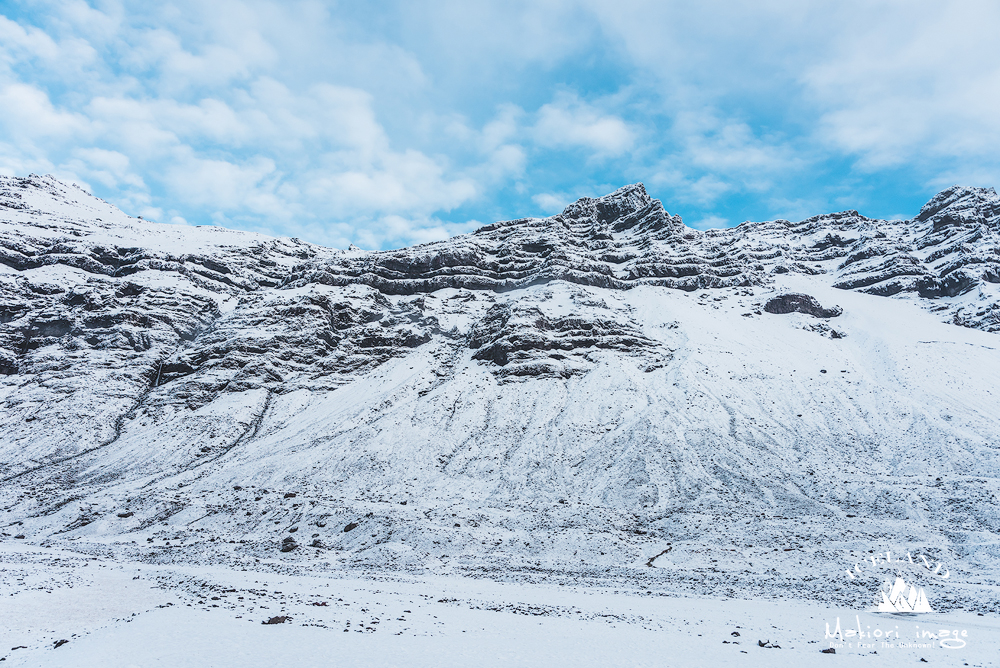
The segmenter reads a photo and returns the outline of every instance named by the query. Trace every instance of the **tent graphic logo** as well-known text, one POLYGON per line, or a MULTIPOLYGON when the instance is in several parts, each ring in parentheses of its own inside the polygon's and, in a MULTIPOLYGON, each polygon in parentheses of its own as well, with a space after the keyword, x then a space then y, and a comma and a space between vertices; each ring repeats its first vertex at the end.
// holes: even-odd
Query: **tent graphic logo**
POLYGON ((930 605, 923 588, 918 588, 905 582, 901 577, 897 577, 894 583, 889 587, 889 580, 885 583, 876 596, 877 612, 890 612, 917 613, 934 612, 930 605))

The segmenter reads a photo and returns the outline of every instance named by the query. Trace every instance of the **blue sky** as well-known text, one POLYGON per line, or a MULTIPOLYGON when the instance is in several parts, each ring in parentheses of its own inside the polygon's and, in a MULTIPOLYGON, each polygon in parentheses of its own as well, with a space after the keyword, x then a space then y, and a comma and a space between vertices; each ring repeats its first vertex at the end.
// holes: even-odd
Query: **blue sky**
POLYGON ((0 174, 51 173, 80 184, 131 213, 164 222, 214 224, 290 236, 337 247, 391 248, 447 237, 496 220, 555 213, 578 196, 596 196, 637 180, 690 225, 702 228, 856 208, 871 217, 910 217, 936 191, 953 184, 1000 186, 1000 3, 989 2, 862 2, 617 0, 282 2, 228 0, 159 2, 7 0, 0 8, 0 174))

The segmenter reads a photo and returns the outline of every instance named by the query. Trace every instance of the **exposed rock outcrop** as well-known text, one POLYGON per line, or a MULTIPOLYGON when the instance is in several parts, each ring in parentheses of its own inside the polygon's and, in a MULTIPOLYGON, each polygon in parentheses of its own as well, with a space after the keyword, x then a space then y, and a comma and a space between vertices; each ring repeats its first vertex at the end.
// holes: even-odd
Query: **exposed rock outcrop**
POLYGON ((807 314, 819 318, 829 318, 836 317, 842 314, 843 310, 838 306, 831 308, 824 308, 813 296, 797 293, 787 293, 771 298, 764 306, 764 311, 774 314, 787 314, 795 312, 807 314))

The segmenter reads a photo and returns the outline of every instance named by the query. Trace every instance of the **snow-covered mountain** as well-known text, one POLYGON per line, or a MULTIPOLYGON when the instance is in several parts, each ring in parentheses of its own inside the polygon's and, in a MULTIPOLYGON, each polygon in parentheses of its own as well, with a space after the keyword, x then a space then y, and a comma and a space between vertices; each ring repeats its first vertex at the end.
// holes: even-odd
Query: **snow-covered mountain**
POLYGON ((145 560, 481 572, 494 577, 629 578, 703 591, 816 594, 868 602, 872 595, 839 577, 861 554, 917 550, 950 565, 954 602, 998 599, 969 583, 996 583, 1000 568, 1000 390, 1000 198, 993 190, 955 187, 936 195, 911 221, 872 220, 853 211, 704 232, 688 228, 638 185, 574 203, 558 216, 495 223, 468 235, 396 251, 339 250, 214 227, 184 227, 145 222, 52 177, 0 178, 0 498, 5 540, 74 545, 74 549, 145 560))

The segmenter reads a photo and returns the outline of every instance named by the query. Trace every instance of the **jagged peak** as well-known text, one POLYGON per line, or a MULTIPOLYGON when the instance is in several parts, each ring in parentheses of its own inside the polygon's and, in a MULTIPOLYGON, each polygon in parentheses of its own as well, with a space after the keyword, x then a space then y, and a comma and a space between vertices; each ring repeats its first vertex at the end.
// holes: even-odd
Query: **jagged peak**
POLYGON ((32 173, 25 177, 0 175, 0 184, 8 187, 12 187, 20 189, 27 189, 31 188, 48 192, 50 192, 54 189, 65 192, 67 189, 72 188, 85 192, 80 186, 75 183, 64 181, 51 174, 41 175, 32 173))
POLYGON ((27 197, 38 205, 42 205, 46 202, 55 202, 73 198, 73 202, 78 202, 77 198, 83 198, 87 201, 93 201, 108 204, 76 183, 62 180, 51 174, 40 175, 32 173, 25 177, 0 175, 0 197, 8 199, 27 197))
POLYGON ((596 201, 602 204, 610 206, 618 206, 629 211, 637 211, 649 205, 652 201, 645 188, 642 182, 623 186, 609 194, 598 198, 596 201))
POLYGON ((649 206, 653 202, 642 183, 637 183, 624 186, 607 195, 596 198, 585 197, 579 199, 565 208, 561 215, 568 218, 576 219, 588 217, 592 217, 601 222, 608 222, 643 209, 649 206))
POLYGON ((988 218, 1000 216, 1000 198, 994 188, 974 187, 955 185, 940 192, 928 201, 921 209, 915 220, 923 222, 950 209, 956 211, 988 218))

